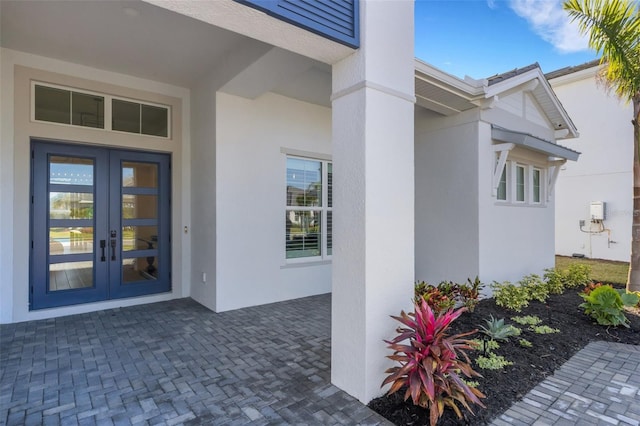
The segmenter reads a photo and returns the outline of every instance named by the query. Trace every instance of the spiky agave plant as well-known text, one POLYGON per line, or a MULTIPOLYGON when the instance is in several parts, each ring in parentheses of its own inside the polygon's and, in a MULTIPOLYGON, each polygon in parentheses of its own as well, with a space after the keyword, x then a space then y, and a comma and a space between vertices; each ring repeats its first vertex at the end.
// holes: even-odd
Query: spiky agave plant
POLYGON ((397 328, 398 337, 386 342, 395 353, 387 357, 402 364, 391 368, 384 372, 389 374, 381 385, 392 384, 387 394, 392 394, 406 386, 405 401, 410 397, 415 405, 430 409, 430 426, 435 426, 446 406, 451 407, 458 417, 462 418, 459 404, 473 414, 470 404, 476 404, 485 407, 479 399, 486 397, 478 389, 470 387, 465 383, 460 374, 469 378, 482 376, 471 368, 469 359, 465 350, 472 349, 471 342, 463 337, 476 333, 476 330, 451 336, 447 336, 446 332, 452 321, 458 318, 466 309, 449 310, 436 316, 430 306, 425 300, 415 302, 415 313, 406 314, 403 310, 400 316, 391 316, 404 325, 397 328), (402 344, 407 338, 410 344, 402 344))

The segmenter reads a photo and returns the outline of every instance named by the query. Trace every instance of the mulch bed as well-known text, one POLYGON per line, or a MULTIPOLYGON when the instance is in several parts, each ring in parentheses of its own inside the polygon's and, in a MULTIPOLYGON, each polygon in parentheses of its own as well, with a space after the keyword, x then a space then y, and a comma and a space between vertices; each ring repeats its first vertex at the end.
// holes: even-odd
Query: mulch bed
MULTIPOLYGON (((490 423, 533 388, 589 343, 593 341, 607 341, 640 345, 640 314, 639 310, 628 311, 626 316, 630 321, 630 328, 601 326, 592 321, 579 306, 583 301, 578 295, 579 289, 568 289, 563 295, 551 295, 546 304, 533 301, 520 314, 495 305, 494 299, 481 300, 474 312, 465 312, 452 323, 449 334, 461 333, 486 325, 485 321, 491 314, 495 318, 506 318, 505 322, 522 328, 522 334, 502 343, 496 353, 515 363, 500 370, 481 370, 473 363, 473 368, 484 376, 475 380, 479 382, 479 389, 487 396, 482 400, 486 408, 474 406, 475 417, 462 409, 465 418, 459 420, 451 409, 447 409, 437 425, 484 425, 490 423), (536 315, 542 320, 542 324, 559 329, 561 333, 547 334, 537 334, 511 321, 510 316, 536 315), (534 345, 530 348, 524 348, 517 343, 523 337, 534 345)), ((403 401, 404 390, 370 401, 369 407, 397 425, 429 425, 429 411, 416 406, 409 401, 403 401)), ((469 358, 474 359, 479 352, 468 351, 469 358)), ((482 338, 479 333, 469 338, 482 338)))

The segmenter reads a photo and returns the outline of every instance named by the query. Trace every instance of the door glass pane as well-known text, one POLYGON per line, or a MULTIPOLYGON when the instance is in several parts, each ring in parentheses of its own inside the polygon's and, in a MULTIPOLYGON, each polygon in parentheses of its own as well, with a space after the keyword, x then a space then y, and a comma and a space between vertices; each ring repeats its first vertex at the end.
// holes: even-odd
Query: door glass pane
POLYGON ((167 137, 168 135, 168 108, 158 107, 141 104, 142 112, 142 133, 149 135, 167 137))
POLYGON ((51 156, 49 160, 49 184, 91 185, 93 185, 94 163, 93 159, 71 157, 51 156))
POLYGON ((104 97, 100 96, 75 92, 72 92, 72 124, 80 126, 98 128, 104 128, 104 97))
POLYGON ((286 258, 313 257, 321 255, 320 244, 321 244, 320 229, 321 211, 307 211, 291 210, 286 212, 286 258))
POLYGON ((153 219, 157 218, 157 195, 145 195, 123 194, 122 199, 122 211, 123 219, 153 219))
POLYGON ((134 187, 157 188, 158 184, 158 165, 154 163, 123 162, 122 167, 122 185, 125 187, 134 187))
POLYGON ((93 261, 84 261, 82 262, 75 262, 50 264, 49 269, 49 291, 55 291, 93 287, 93 261))
POLYGON ((70 97, 70 91, 66 90, 36 85, 35 88, 35 119, 38 120, 59 123, 70 124, 70 108, 71 104, 70 97))
POLYGON ((125 251, 137 250, 158 249, 158 234, 156 226, 125 226, 122 230, 122 250, 125 251))
POLYGON ((318 161, 307 160, 295 158, 287 158, 287 206, 321 206, 322 196, 322 163, 318 161))
POLYGON ((114 130, 135 133, 140 133, 140 104, 121 100, 113 99, 112 102, 112 129, 114 130))
POLYGON ((93 252, 93 237, 94 239, 93 227, 63 227, 57 227, 55 228, 50 228, 49 235, 49 251, 51 255, 76 254, 93 252))
POLYGON ((52 219, 93 219, 93 193, 60 192, 49 192, 49 217, 52 219))
POLYGON ((122 266, 123 280, 123 284, 134 282, 142 281, 157 280, 158 276, 158 267, 157 256, 151 256, 147 257, 142 257, 123 259, 122 266))

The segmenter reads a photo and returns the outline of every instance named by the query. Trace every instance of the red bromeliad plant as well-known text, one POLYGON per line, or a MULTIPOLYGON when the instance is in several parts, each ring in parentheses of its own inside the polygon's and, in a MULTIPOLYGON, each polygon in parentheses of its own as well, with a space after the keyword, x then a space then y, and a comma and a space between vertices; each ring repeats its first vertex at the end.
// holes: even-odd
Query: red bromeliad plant
POLYGON ((480 375, 471 368, 469 359, 464 350, 472 349, 470 341, 462 338, 476 332, 476 330, 447 337, 445 333, 451 322, 458 318, 467 309, 449 310, 436 316, 424 299, 415 303, 415 313, 406 314, 403 310, 400 317, 391 316, 404 325, 397 328, 398 336, 390 341, 385 341, 395 353, 387 357, 398 362, 402 365, 390 368, 384 373, 390 373, 381 386, 393 383, 387 394, 391 394, 406 386, 405 400, 411 397, 414 404, 430 410, 430 426, 435 426, 446 406, 451 407, 459 418, 463 418, 457 402, 473 414, 470 403, 484 406, 479 399, 485 397, 479 390, 467 385, 460 376, 460 372, 469 378, 480 375), (400 343, 409 339, 409 345, 400 343), (464 356, 464 361, 460 359, 460 355, 464 356))

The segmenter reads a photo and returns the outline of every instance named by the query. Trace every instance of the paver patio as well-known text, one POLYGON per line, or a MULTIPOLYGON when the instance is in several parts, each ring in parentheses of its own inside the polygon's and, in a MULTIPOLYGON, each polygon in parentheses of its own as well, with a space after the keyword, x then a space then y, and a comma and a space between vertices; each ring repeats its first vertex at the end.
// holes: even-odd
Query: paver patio
POLYGON ((65 424, 183 424, 187 425, 292 424, 388 424, 384 419, 350 396, 330 384, 330 338, 331 296, 329 294, 216 314, 189 299, 0 326, 0 424, 14 425, 65 424))
MULTIPOLYGON (((331 295, 317 296, 216 314, 189 299, 0 326, 0 425, 149 424, 186 425, 341 424, 345 425, 390 424, 386 420, 330 383, 330 337, 331 295)), ((577 353, 551 377, 546 379, 495 421, 493 425, 612 424, 640 426, 640 346, 593 342, 577 353)))

